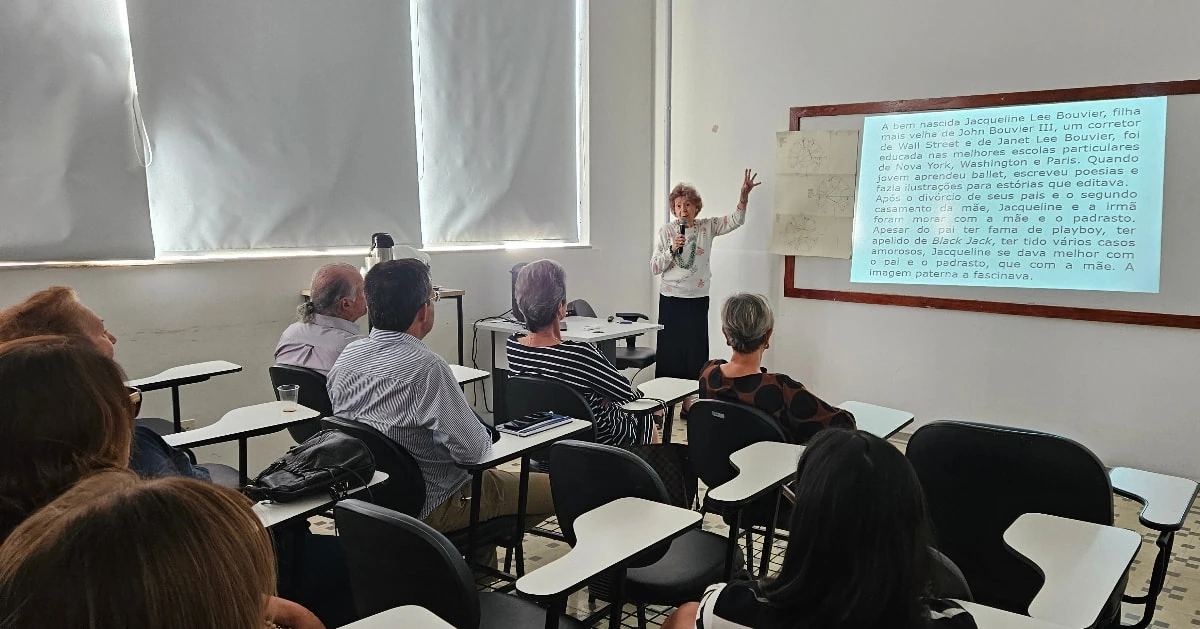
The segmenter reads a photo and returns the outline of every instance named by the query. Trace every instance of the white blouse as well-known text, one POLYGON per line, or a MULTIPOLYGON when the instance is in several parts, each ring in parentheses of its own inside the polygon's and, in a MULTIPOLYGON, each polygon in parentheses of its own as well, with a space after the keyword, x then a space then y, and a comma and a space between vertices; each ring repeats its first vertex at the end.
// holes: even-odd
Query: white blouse
POLYGON ((714 237, 726 234, 740 227, 745 221, 746 209, 739 209, 729 216, 695 219, 695 227, 685 230, 685 242, 682 254, 676 255, 672 250, 673 240, 678 236, 680 221, 676 220, 663 225, 659 230, 655 249, 651 261, 651 272, 655 275, 662 275, 659 292, 666 296, 688 298, 706 297, 709 293, 709 284, 711 280, 710 251, 714 237))

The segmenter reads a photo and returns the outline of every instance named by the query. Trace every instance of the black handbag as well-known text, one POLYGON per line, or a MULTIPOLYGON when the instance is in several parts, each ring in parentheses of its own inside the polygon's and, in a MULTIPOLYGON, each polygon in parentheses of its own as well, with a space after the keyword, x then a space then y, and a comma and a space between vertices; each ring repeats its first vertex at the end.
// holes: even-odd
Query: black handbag
POLYGON ((343 498, 352 489, 365 486, 374 475, 376 464, 373 454, 361 440, 336 430, 325 429, 318 432, 302 443, 290 448, 287 453, 264 470, 243 489, 243 493, 257 501, 266 500, 285 503, 327 492, 335 501, 343 498))

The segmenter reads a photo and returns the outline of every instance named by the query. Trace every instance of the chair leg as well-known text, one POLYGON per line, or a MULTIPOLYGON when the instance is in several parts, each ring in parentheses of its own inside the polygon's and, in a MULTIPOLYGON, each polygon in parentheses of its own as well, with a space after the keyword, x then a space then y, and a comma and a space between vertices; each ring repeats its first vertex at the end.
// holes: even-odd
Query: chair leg
POLYGON ((525 575, 525 564, 523 548, 523 543, 519 542, 518 543, 515 549, 517 566, 517 576, 520 577, 525 575))
POLYGON ((646 614, 646 606, 642 603, 638 603, 636 607, 637 607, 637 617, 638 629, 646 629, 647 625, 646 614))
POLYGON ((511 567, 513 555, 513 547, 508 547, 505 551, 504 568, 504 572, 508 573, 511 572, 511 567))

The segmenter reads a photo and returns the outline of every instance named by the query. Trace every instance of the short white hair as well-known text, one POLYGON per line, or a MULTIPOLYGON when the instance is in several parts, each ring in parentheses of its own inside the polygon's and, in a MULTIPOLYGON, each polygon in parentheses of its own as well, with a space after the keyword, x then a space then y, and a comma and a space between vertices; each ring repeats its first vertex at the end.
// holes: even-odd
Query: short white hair
POLYGON ((566 276, 564 268, 553 260, 543 259, 528 264, 520 270, 516 281, 515 294, 518 307, 525 318, 527 328, 534 332, 540 331, 555 322, 558 316, 560 306, 566 301, 566 276))
POLYGON ((722 311, 722 328, 733 350, 738 353, 746 354, 755 352, 765 344, 767 337, 773 329, 774 321, 770 305, 763 295, 748 293, 738 293, 731 296, 725 301, 722 311))

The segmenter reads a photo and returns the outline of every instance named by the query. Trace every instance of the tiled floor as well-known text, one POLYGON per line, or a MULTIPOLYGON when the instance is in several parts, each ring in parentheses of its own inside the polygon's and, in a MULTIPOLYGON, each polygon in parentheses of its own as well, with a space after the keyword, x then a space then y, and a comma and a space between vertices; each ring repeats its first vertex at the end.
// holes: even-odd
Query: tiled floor
MULTIPOLYGON (((1194 508, 1182 530, 1176 536, 1174 550, 1163 592, 1159 598, 1152 627, 1158 629, 1181 629, 1200 625, 1200 513, 1200 509, 1194 508)), ((1131 595, 1145 594, 1156 553, 1156 533, 1141 526, 1138 521, 1139 503, 1116 496, 1115 501, 1116 525, 1142 533, 1144 542, 1133 564, 1127 592, 1131 595)), ((524 544, 526 570, 530 571, 566 553, 569 548, 565 543, 534 535, 527 535, 524 544)), ((590 605, 585 589, 568 598, 568 613, 582 619, 600 609, 604 604, 590 605)), ((649 627, 658 627, 673 609, 651 606, 646 610, 649 627)), ((704 528, 725 536, 729 529, 714 515, 705 516, 704 528)), ((1132 623, 1141 617, 1142 607, 1126 604, 1123 622, 1132 623)), ((318 517, 313 519, 313 531, 332 534, 332 521, 318 517)), ((785 542, 776 541, 770 571, 777 573, 785 542)), ((686 442, 686 422, 675 421, 673 439, 677 442, 686 442)), ((623 627, 637 628, 633 606, 625 606, 623 627)), ((496 584, 494 580, 480 579, 481 589, 487 589, 496 584)), ((551 518, 541 528, 557 530, 557 523, 551 518)), ((893 441, 902 450, 905 444, 901 438, 893 441)), ((761 549, 761 538, 756 538, 756 551, 761 549)), ((607 626, 604 621, 596 626, 607 626)))

